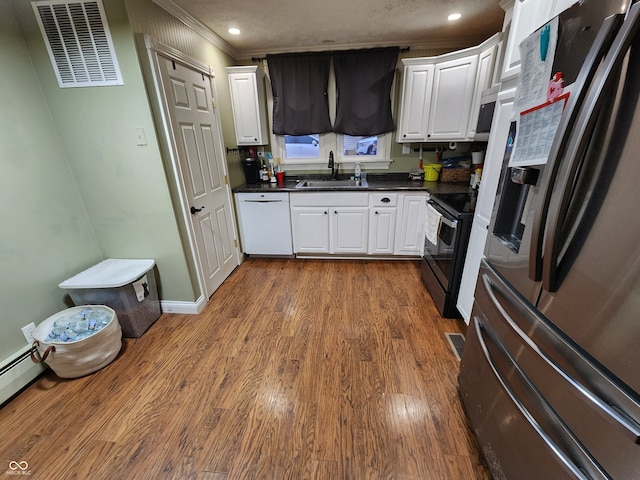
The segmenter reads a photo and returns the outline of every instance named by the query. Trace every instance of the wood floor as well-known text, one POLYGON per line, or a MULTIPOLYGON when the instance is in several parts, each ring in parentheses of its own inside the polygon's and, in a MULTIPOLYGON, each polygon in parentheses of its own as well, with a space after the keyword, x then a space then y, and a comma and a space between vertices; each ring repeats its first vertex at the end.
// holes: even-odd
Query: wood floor
POLYGON ((458 363, 444 332, 464 332, 463 321, 441 318, 420 281, 418 261, 338 261, 279 259, 247 259, 214 294, 204 312, 198 316, 165 314, 139 339, 124 339, 123 351, 111 365, 96 373, 79 379, 61 380, 50 371, 0 410, 0 475, 10 462, 27 462, 32 479, 185 479, 218 480, 255 479, 339 479, 490 479, 466 422, 456 390, 458 363))

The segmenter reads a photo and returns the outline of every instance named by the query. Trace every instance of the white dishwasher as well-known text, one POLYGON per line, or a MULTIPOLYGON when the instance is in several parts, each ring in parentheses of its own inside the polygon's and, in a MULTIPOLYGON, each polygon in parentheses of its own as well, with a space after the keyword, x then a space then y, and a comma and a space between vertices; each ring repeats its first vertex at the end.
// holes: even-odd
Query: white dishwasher
POLYGON ((289 202, 289 193, 268 193, 256 192, 254 193, 235 193, 239 220, 242 248, 245 253, 259 255, 293 255, 289 202))

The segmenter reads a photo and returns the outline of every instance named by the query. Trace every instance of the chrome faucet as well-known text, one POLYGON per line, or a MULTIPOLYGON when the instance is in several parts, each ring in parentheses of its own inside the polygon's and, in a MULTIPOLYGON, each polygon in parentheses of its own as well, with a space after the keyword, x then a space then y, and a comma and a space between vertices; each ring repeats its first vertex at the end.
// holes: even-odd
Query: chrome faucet
POLYGON ((328 168, 332 169, 331 170, 331 179, 335 179, 337 177, 339 170, 339 164, 335 164, 334 160, 334 156, 332 151, 330 151, 329 156, 328 168))

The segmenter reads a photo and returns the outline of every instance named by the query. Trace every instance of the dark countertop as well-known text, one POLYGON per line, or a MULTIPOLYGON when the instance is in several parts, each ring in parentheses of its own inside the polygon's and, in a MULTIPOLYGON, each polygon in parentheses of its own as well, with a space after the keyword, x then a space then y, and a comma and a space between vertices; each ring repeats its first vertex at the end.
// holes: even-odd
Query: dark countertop
POLYGON ((295 185, 302 179, 317 179, 326 178, 326 175, 298 175, 286 178, 284 185, 273 183, 264 182, 252 184, 243 184, 232 189, 233 193, 268 192, 299 192, 340 191, 340 192, 353 191, 425 191, 431 193, 465 193, 470 191, 469 182, 455 183, 445 183, 409 180, 409 173, 392 173, 390 174, 367 174, 367 187, 341 188, 312 188, 296 189, 295 185))

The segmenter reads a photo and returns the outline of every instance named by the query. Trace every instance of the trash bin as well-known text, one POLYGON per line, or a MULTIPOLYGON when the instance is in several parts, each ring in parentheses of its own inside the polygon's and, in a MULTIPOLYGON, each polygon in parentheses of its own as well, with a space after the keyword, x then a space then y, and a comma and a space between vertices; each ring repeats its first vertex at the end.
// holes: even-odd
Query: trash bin
POLYGON ((60 378, 75 378, 90 374, 108 365, 117 357, 122 345, 122 332, 115 311, 107 306, 102 305, 73 307, 59 312, 40 323, 33 333, 34 342, 31 357, 35 363, 46 363, 60 378))
POLYGON ((114 309, 117 315, 124 337, 138 338, 160 317, 161 313, 154 270, 155 261, 151 259, 107 259, 72 277, 59 284, 60 288, 69 290, 69 294, 75 305, 106 305, 114 309))

